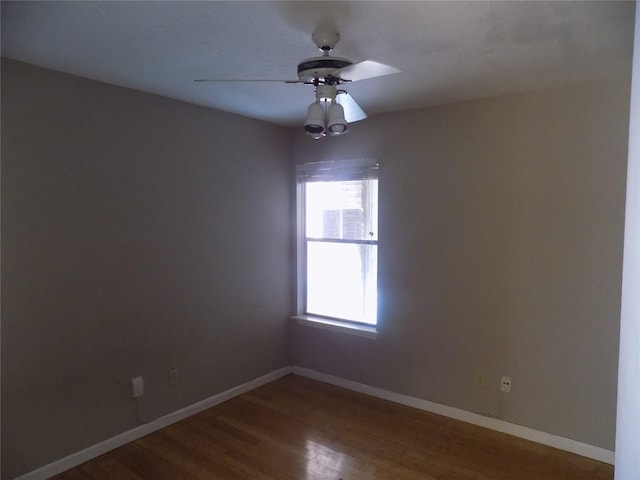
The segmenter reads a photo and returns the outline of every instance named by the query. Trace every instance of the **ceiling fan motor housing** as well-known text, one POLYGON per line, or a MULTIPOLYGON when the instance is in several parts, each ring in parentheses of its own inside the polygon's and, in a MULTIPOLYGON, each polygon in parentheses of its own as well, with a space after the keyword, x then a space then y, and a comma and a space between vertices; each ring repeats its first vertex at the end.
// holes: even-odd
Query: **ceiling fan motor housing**
MULTIPOLYGON (((328 79, 338 70, 354 63, 348 59, 337 57, 321 56, 307 59, 298 64, 297 70, 299 80, 306 82, 311 82, 315 79, 328 79)), ((339 79, 336 77, 337 83, 339 83, 339 79)))

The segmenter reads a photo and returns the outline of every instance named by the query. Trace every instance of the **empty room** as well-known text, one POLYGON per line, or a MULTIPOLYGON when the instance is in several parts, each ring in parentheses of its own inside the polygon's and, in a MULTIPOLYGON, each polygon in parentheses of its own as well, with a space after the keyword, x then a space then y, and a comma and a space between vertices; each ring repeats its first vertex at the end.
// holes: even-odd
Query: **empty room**
POLYGON ((636 2, 352 1, 149 1, 1 2, 1 480, 195 479, 308 480, 414 479, 504 480, 553 479, 640 480, 640 357, 640 152, 639 47, 634 48, 636 2))

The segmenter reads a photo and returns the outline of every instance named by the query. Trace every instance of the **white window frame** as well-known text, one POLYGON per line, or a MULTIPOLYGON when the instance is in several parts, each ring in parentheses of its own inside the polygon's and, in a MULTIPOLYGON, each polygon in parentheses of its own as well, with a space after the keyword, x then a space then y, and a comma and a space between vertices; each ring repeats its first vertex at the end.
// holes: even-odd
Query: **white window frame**
POLYGON ((327 180, 353 179, 378 178, 378 161, 374 158, 357 159, 311 163, 296 165, 296 216, 297 230, 296 241, 297 247, 296 254, 297 258, 296 267, 296 313, 293 317, 299 324, 329 330, 336 331, 371 338, 377 338, 379 319, 377 325, 371 325, 349 321, 305 314, 306 292, 305 221, 305 178, 321 179, 325 176, 327 180))

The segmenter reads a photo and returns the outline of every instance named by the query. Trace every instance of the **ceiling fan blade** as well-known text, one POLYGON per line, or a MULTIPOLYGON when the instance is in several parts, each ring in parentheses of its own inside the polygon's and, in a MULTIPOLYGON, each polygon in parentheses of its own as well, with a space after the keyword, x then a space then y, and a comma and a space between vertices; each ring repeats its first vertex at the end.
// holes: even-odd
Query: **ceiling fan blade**
POLYGON ((336 99, 337 103, 341 105, 344 109, 345 119, 348 123, 352 123, 367 118, 366 114, 357 103, 349 93, 344 90, 339 90, 336 99))
POLYGON ((346 81, 355 81, 378 77, 401 72, 400 70, 392 66, 369 60, 366 60, 361 62, 355 63, 338 70, 332 75, 346 81))
POLYGON ((306 83, 300 80, 291 80, 269 79, 195 79, 194 82, 202 83, 203 82, 266 82, 287 83, 306 83))

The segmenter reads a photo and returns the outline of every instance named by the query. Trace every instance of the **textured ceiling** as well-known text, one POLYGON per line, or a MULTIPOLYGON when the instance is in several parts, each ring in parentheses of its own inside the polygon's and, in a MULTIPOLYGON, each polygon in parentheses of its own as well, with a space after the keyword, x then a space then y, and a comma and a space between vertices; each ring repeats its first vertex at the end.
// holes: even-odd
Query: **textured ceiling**
POLYGON ((369 115, 523 91, 549 88, 573 82, 629 74, 631 62, 634 2, 542 2, 534 1, 500 2, 355 1, 351 2, 271 1, 247 2, 99 2, 19 2, 1 1, 2 56, 117 85, 124 86, 285 125, 301 124, 314 95, 312 86, 271 83, 194 83, 197 78, 295 79, 297 62, 319 54, 310 37, 315 30, 337 30, 342 37, 333 54, 357 61, 369 59, 397 66, 403 73, 348 84, 347 89, 369 115))

